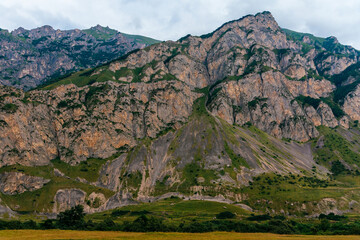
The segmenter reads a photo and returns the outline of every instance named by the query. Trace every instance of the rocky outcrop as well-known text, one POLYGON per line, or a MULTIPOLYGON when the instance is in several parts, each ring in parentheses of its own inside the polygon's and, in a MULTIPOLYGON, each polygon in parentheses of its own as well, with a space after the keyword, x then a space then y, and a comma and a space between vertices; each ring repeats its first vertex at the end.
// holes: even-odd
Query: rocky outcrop
POLYGON ((141 48, 158 41, 144 37, 143 39, 130 35, 123 34, 107 27, 98 26, 85 30, 79 30, 79 29, 62 31, 53 29, 51 26, 45 26, 30 30, 19 28, 11 32, 3 29, 0 32, 0 44, 2 47, 0 50, 0 83, 27 89, 35 87, 52 77, 57 77, 68 72, 96 66, 119 57, 132 50, 141 48))
POLYGON ((80 189, 61 189, 56 192, 56 193, 54 197, 54 205, 53 212, 56 213, 67 210, 68 209, 77 205, 84 205, 87 193, 80 189))
POLYGON ((2 200, 0 200, 0 215, 2 218, 9 217, 14 217, 18 214, 12 210, 7 206, 6 206, 2 200))
POLYGON ((54 168, 54 175, 58 177, 66 177, 66 175, 59 170, 60 169, 54 168))
POLYGON ((29 176, 19 172, 5 172, 0 174, 0 191, 5 194, 13 195, 16 194, 20 194, 26 191, 34 191, 39 189, 43 187, 46 183, 50 182, 50 180, 39 177, 33 176, 29 176))
POLYGON ((92 192, 88 195, 84 190, 73 188, 68 189, 59 189, 56 193, 54 197, 54 205, 52 211, 54 213, 58 213, 69 209, 77 205, 83 205, 85 213, 92 213, 112 209, 115 207, 108 207, 107 204, 112 201, 111 199, 115 197, 116 195, 109 199, 108 199, 101 193, 92 192))
POLYGON ((345 112, 352 120, 356 120, 359 121, 360 119, 360 85, 358 85, 355 90, 347 95, 344 101, 344 103, 343 108, 345 112))

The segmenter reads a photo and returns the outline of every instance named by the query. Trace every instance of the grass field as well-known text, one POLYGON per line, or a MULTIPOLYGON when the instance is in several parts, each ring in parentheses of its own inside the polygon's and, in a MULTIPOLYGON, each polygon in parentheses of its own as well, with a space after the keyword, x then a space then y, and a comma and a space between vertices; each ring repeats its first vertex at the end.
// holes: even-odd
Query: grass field
POLYGON ((84 231, 47 230, 5 230, 0 232, 0 240, 35 240, 42 239, 46 240, 55 239, 122 239, 131 240, 135 239, 148 240, 168 240, 172 239, 191 240, 256 240, 283 240, 287 239, 306 240, 313 240, 317 239, 330 240, 352 240, 359 239, 359 236, 315 236, 293 235, 281 235, 262 233, 233 233, 223 232, 201 233, 139 233, 117 232, 84 231))
POLYGON ((196 200, 188 201, 184 201, 178 198, 170 198, 151 203, 144 203, 142 204, 126 206, 116 209, 122 213, 117 216, 111 213, 115 210, 110 210, 94 214, 90 214, 85 217, 86 220, 90 220, 97 222, 104 220, 106 218, 111 218, 114 222, 133 221, 141 215, 144 214, 165 219, 165 223, 174 223, 178 224, 182 222, 187 222, 195 219, 198 221, 208 221, 213 219, 218 213, 225 211, 230 211, 238 217, 246 217, 251 214, 238 206, 224 203, 196 200))

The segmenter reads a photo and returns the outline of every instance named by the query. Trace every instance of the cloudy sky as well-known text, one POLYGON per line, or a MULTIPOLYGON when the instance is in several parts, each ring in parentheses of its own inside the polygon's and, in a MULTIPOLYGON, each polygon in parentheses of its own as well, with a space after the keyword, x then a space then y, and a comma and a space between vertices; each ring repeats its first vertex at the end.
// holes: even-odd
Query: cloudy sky
POLYGON ((227 0, 0 0, 0 28, 12 30, 21 26, 28 29, 44 25, 50 25, 57 29, 72 29, 77 28, 81 29, 88 28, 97 24, 110 27, 122 32, 143 35, 162 40, 175 40, 189 33, 193 35, 201 35, 212 31, 227 21, 237 19, 245 15, 270 10, 281 27, 303 32, 308 32, 317 36, 326 37, 332 35, 337 37, 341 43, 351 45, 360 50, 360 0, 227 0))

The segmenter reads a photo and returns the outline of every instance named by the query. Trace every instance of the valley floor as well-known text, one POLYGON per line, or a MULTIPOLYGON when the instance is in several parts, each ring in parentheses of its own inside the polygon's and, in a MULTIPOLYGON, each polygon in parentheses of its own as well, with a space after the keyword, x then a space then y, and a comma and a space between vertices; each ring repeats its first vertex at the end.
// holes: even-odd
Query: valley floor
POLYGON ((36 240, 43 239, 41 240, 64 239, 124 239, 131 240, 135 239, 148 240, 164 240, 177 239, 181 238, 183 240, 216 240, 220 239, 233 240, 283 240, 287 239, 310 240, 320 239, 327 240, 352 240, 359 239, 359 236, 341 236, 337 235, 333 236, 289 235, 282 235, 262 233, 236 233, 222 232, 200 233, 139 233, 123 232, 89 231, 51 230, 4 230, 0 232, 0 240, 36 240))

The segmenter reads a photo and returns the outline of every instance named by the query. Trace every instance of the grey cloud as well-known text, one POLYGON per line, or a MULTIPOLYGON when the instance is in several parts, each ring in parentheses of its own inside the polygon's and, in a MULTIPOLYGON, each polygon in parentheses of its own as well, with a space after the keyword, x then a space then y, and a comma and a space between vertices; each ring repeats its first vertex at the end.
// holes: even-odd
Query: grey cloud
POLYGON ((253 14, 267 10, 272 12, 281 27, 287 28, 297 31, 308 32, 318 36, 325 37, 332 35, 336 36, 342 44, 351 44, 360 50, 360 33, 357 29, 360 23, 360 0, 344 0, 340 1, 332 0, 238 0, 176 0, 172 1, 160 0, 95 0, 79 0, 75 1, 67 0, 34 0, 30 1, 14 0, 0 0, 0 18, 1 28, 13 29, 22 26, 28 28, 32 28, 47 24, 59 29, 86 28, 99 24, 113 28, 125 33, 140 34, 163 40, 175 40, 187 34, 199 35, 211 32, 225 22, 236 19, 248 14, 253 14))

